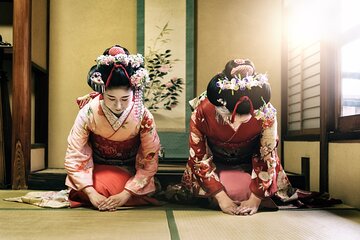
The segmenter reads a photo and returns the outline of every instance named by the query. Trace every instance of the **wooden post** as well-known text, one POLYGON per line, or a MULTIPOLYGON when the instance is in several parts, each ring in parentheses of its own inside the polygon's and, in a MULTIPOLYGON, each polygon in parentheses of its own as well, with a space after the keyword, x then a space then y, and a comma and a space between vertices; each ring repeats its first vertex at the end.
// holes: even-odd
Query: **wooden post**
MULTIPOLYGON (((5 168, 6 170, 5 159, 5 147, 3 129, 3 117, 2 119, 3 113, 2 108, 2 104, 0 104, 0 188, 5 188, 6 180, 6 173, 5 168)), ((0 81, 2 81, 1 76, 0 74, 0 81)), ((1 48, 0 50, 1 52, 1 48)), ((1 88, 1 84, 0 86, 1 88)), ((0 92, 1 94, 1 90, 0 92)), ((1 68, 0 70, 1 71, 1 68)), ((0 73, 1 75, 1 72, 0 73)))
POLYGON ((13 7, 13 52, 12 97, 12 112, 13 116, 12 135, 12 189, 27 189, 27 176, 29 172, 30 166, 31 136, 31 67, 31 0, 15 0, 13 7))

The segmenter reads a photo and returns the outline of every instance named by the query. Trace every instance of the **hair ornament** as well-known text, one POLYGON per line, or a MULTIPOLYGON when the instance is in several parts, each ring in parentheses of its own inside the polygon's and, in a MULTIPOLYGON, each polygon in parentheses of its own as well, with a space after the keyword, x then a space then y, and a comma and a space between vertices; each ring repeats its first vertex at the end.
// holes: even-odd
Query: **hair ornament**
MULTIPOLYGON (((104 55, 100 55, 96 60, 97 66, 104 65, 108 66, 113 65, 113 69, 112 69, 108 79, 111 79, 111 75, 115 68, 122 68, 130 81, 130 85, 135 88, 142 89, 150 80, 148 71, 143 67, 144 62, 144 58, 141 54, 131 55, 126 54, 123 48, 115 46, 110 48, 108 54, 104 55), (133 68, 137 69, 133 75, 129 76, 126 69, 126 67, 130 65, 133 68)), ((108 80, 104 81, 101 76, 100 72, 94 72, 91 77, 91 84, 94 90, 103 93, 109 82, 108 80), (106 82, 106 85, 103 83, 106 82)))
POLYGON ((216 100, 218 101, 216 102, 218 102, 224 106, 228 105, 227 104, 225 100, 221 98, 216 100))
POLYGON ((105 88, 105 85, 102 79, 101 74, 100 72, 93 72, 90 78, 91 82, 90 81, 91 86, 96 92, 100 92, 100 93, 104 92, 105 88))
POLYGON ((263 98, 262 99, 264 103, 259 109, 254 110, 254 117, 259 120, 261 119, 263 122, 263 128, 266 128, 271 127, 276 117, 277 112, 270 102, 266 103, 263 98))
POLYGON ((269 84, 267 76, 264 74, 257 74, 255 75, 247 76, 241 79, 242 78, 237 76, 233 77, 230 81, 225 75, 225 77, 218 80, 216 85, 219 87, 219 93, 223 90, 229 90, 233 91, 231 92, 240 90, 243 91, 246 89, 251 90, 252 87, 261 87, 265 84, 269 84))
POLYGON ((141 66, 144 62, 144 59, 142 55, 140 54, 132 55, 128 55, 123 53, 119 53, 114 56, 112 55, 103 55, 99 56, 96 60, 96 62, 98 66, 102 65, 121 64, 125 66, 128 66, 130 63, 133 68, 137 68, 141 66))
POLYGON ((148 72, 145 68, 140 68, 130 77, 131 85, 137 88, 140 88, 144 86, 149 83, 150 80, 148 72))

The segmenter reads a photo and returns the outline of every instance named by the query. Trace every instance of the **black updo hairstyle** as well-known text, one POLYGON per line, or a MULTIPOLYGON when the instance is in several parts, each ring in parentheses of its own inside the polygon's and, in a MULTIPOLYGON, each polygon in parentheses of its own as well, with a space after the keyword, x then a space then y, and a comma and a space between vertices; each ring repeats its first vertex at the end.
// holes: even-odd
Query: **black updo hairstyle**
MULTIPOLYGON (((103 80, 105 85, 107 84, 106 81, 110 81, 107 87, 105 88, 109 89, 117 87, 123 87, 130 88, 131 84, 130 83, 130 79, 127 77, 129 76, 130 77, 135 73, 138 68, 133 68, 130 63, 127 66, 123 65, 128 75, 124 72, 124 69, 120 67, 116 67, 113 72, 111 78, 112 79, 108 79, 114 65, 112 62, 112 64, 106 65, 98 65, 100 66, 95 65, 90 68, 87 78, 87 82, 90 87, 92 87, 95 92, 97 90, 93 88, 93 87, 91 83, 91 77, 94 72, 98 72, 101 73, 102 80, 103 80)), ((103 55, 112 55, 110 54, 109 53, 110 49, 114 47, 119 47, 123 49, 125 53, 125 54, 130 55, 130 52, 125 48, 119 45, 114 45, 114 46, 107 48, 103 53, 103 55)))
MULTIPOLYGON (((225 89, 221 90, 217 85, 217 82, 221 79, 228 78, 229 80, 234 77, 235 74, 239 74, 242 78, 247 76, 245 74, 251 75, 255 75, 255 68, 253 64, 250 60, 245 60, 242 64, 234 60, 230 60, 225 66, 225 68, 222 73, 216 74, 210 81, 207 87, 207 96, 209 100, 213 105, 218 106, 223 106, 222 102, 219 102, 219 100, 226 102, 226 108, 232 113, 238 100, 243 96, 247 96, 251 100, 254 110, 260 108, 265 103, 269 103, 271 96, 271 89, 269 84, 264 84, 260 87, 252 87, 250 90, 246 88, 243 90, 232 91, 231 89, 225 89), (231 75, 231 70, 241 65, 245 66, 231 75), (252 67, 253 71, 250 71, 252 67)), ((236 110, 236 113, 241 114, 246 114, 250 113, 251 106, 249 101, 244 101, 239 104, 236 110)))

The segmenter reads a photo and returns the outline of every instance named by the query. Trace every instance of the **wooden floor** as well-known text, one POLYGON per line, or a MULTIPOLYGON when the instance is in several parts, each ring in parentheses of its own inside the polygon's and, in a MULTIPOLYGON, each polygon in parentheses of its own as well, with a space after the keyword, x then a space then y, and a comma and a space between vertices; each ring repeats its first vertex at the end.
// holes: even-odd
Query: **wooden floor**
POLYGON ((39 240, 48 239, 75 240, 104 239, 148 239, 165 240, 192 239, 196 240, 205 239, 211 240, 242 239, 264 239, 268 240, 275 239, 314 239, 318 240, 325 239, 360 239, 360 211, 356 209, 342 205, 335 208, 318 210, 281 210, 274 212, 260 212, 252 216, 230 216, 217 211, 194 207, 169 204, 159 207, 124 208, 114 212, 101 212, 94 210, 81 208, 75 209, 46 209, 27 204, 3 201, 4 198, 21 196, 29 191, 0 190, 0 239, 9 240, 35 239, 39 240))

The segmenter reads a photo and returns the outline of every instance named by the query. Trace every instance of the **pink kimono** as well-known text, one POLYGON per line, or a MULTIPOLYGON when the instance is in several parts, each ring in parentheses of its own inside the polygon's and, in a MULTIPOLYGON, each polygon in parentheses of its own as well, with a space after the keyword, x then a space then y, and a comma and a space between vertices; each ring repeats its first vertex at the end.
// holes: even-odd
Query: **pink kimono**
POLYGON ((140 109, 140 114, 135 111, 139 111, 132 102, 119 118, 114 115, 105 105, 101 95, 89 95, 78 103, 81 108, 77 116, 74 124, 68 137, 68 146, 65 158, 65 168, 67 172, 66 185, 71 188, 70 199, 74 206, 85 205, 90 204, 87 196, 80 191, 88 186, 92 186, 101 194, 107 197, 118 193, 125 189, 131 193, 132 195, 127 205, 134 205, 147 203, 149 198, 145 196, 155 191, 154 175, 157 171, 158 165, 158 154, 160 147, 160 141, 155 127, 155 123, 152 115, 146 108, 140 109))

